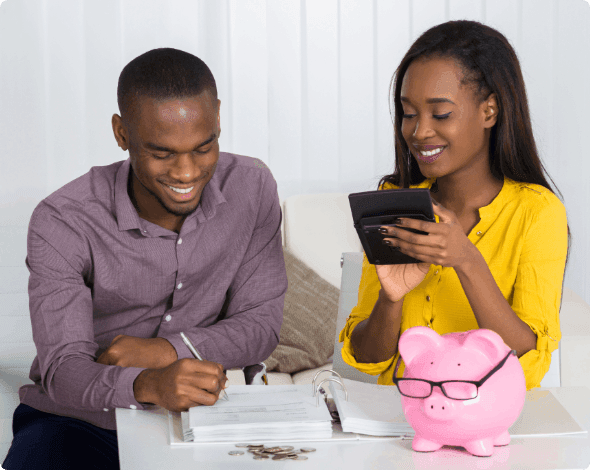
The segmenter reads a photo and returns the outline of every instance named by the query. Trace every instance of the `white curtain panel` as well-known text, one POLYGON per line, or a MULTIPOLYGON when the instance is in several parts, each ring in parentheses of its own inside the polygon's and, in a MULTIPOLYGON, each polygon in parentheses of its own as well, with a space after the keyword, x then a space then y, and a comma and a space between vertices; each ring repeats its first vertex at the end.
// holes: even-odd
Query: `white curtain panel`
MULTIPOLYGON (((304 193, 351 192, 375 189, 379 178, 393 169, 393 136, 388 104, 390 78, 409 45, 427 28, 452 19, 474 19, 485 23, 502 31, 516 48, 524 72, 535 134, 544 164, 565 198, 573 242, 565 283, 590 303, 589 241, 590 215, 590 152, 585 137, 590 127, 590 94, 587 86, 590 75, 590 8, 584 0, 6 0, 0 7, 0 228, 24 231, 34 206, 44 197, 96 165, 105 165, 128 157, 116 146, 111 129, 111 115, 117 112, 116 89, 119 72, 131 59, 155 47, 176 47, 199 56, 212 68, 221 100, 222 150, 258 157, 268 164, 277 179, 281 198, 304 193)), ((24 260, 24 242, 15 247, 0 243, 0 265, 24 260)))

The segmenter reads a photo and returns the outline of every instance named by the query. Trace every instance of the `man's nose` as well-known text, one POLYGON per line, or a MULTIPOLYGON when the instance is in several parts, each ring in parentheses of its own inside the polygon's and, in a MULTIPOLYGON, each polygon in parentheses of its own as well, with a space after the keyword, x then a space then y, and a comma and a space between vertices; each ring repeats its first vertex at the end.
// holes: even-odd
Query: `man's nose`
POLYGON ((196 164, 192 154, 187 153, 178 155, 176 159, 175 164, 170 173, 170 176, 179 182, 186 183, 190 183, 199 179, 200 172, 199 168, 196 164))

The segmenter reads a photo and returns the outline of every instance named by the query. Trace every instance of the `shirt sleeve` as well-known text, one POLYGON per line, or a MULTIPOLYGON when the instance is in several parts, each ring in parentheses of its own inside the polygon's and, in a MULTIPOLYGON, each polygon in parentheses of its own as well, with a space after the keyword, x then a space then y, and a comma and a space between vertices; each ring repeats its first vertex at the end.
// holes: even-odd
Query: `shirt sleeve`
POLYGON ((72 408, 98 411, 107 408, 136 406, 138 410, 144 408, 134 399, 133 381, 143 369, 104 365, 96 363, 97 344, 94 337, 93 311, 91 289, 84 280, 84 273, 90 265, 90 255, 83 237, 73 221, 63 212, 42 201, 33 213, 29 227, 27 243, 27 266, 30 273, 28 291, 33 337, 36 346, 41 378, 41 385, 44 391, 55 403, 72 408))
MULTIPOLYGON (((208 327, 194 327, 185 332, 188 337, 205 359, 219 363, 227 369, 255 364, 263 361, 269 357, 279 343, 279 334, 283 318, 284 299, 287 289, 287 277, 282 246, 281 227, 282 214, 275 180, 267 169, 261 185, 256 223, 243 259, 228 290, 219 321, 208 327)), ((178 335, 162 335, 175 347, 179 359, 193 356, 178 335)))
POLYGON ((533 215, 531 223, 527 231, 519 262, 514 290, 512 307, 516 314, 526 323, 537 336, 536 349, 530 351, 519 358, 525 374, 527 389, 539 387, 542 379, 548 370, 551 362, 551 353, 556 349, 561 338, 559 317, 564 273, 568 242, 567 218, 565 208, 555 195, 549 194, 547 203, 533 215))
POLYGON ((366 255, 363 255, 362 273, 359 288, 358 301, 356 306, 352 310, 342 331, 340 332, 339 341, 343 342, 342 353, 342 358, 346 363, 364 373, 372 375, 379 375, 391 368, 394 358, 394 356, 382 362, 376 363, 360 363, 356 361, 350 340, 354 328, 361 322, 369 317, 378 299, 379 293, 381 286, 376 271, 375 266, 369 263, 366 255))

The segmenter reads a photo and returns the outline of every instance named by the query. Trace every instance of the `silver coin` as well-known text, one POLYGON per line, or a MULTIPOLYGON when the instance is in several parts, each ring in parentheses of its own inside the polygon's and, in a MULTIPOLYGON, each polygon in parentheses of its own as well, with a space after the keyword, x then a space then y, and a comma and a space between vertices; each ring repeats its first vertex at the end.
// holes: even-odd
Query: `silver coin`
POLYGON ((307 460, 308 458, 307 456, 303 455, 299 455, 292 459, 293 460, 307 460))
POLYGON ((307 447, 303 447, 299 450, 306 453, 315 452, 316 450, 315 448, 307 447))
POLYGON ((256 454, 258 455, 254 455, 253 458, 255 460, 263 460, 271 458, 267 455, 263 454, 256 454))
POLYGON ((274 446, 276 447, 272 447, 266 448, 264 450, 265 452, 274 453, 281 451, 283 449, 280 447, 278 447, 274 446))
POLYGON ((290 451, 294 449, 294 447, 292 446, 283 446, 281 447, 282 451, 290 451))
POLYGON ((236 456, 244 455, 244 451, 234 450, 228 452, 229 455, 236 456))
POLYGON ((239 444, 235 444, 235 447, 241 448, 245 448, 249 446, 249 444, 243 443, 237 443, 239 444))
POLYGON ((295 453, 286 454, 288 455, 286 456, 290 459, 296 459, 298 456, 299 455, 295 453))
POLYGON ((287 458, 287 456, 285 455, 274 455, 272 459, 275 460, 286 460, 287 458))
POLYGON ((264 448, 264 444, 248 444, 247 447, 251 449, 255 449, 254 448, 258 449, 262 449, 264 448))

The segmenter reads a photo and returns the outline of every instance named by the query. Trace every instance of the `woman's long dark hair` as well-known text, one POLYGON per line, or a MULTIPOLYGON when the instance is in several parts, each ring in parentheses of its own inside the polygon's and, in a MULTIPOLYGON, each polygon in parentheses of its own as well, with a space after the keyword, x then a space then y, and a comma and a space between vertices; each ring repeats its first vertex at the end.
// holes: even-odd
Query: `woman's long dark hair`
MULTIPOLYGON (((477 99, 484 100, 492 93, 496 94, 499 110, 496 125, 491 129, 489 151, 491 173, 500 180, 504 175, 515 181, 541 185, 555 193, 547 181, 545 175, 550 179, 563 201, 562 195, 540 161, 533 135, 525 86, 517 55, 508 41, 500 32, 479 22, 460 20, 447 22, 429 29, 415 41, 403 58, 392 79, 390 95, 393 100, 392 112, 395 132, 395 169, 393 174, 384 176, 379 183, 380 188, 385 182, 392 183, 401 188, 408 188, 425 180, 402 135, 403 110, 400 98, 402 81, 410 63, 419 58, 453 58, 463 71, 462 84, 474 87, 477 99)), ((570 251, 571 235, 568 223, 568 243, 566 266, 570 251)))

